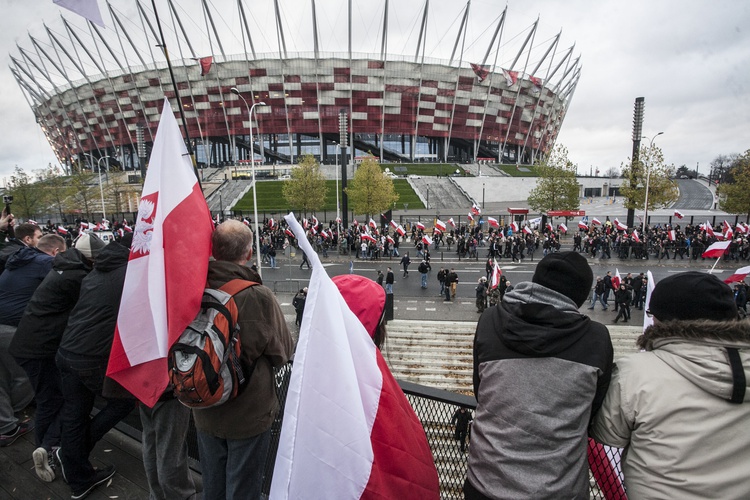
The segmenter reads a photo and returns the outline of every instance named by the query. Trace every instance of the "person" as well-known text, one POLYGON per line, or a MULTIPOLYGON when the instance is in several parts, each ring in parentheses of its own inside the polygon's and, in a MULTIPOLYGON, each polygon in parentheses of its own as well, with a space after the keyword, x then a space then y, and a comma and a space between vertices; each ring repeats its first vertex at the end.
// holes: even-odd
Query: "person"
POLYGON ((603 302, 607 307, 608 305, 609 296, 611 291, 614 291, 614 286, 611 271, 607 271, 603 279, 605 287, 603 298, 603 302))
POLYGON ((471 411, 464 407, 461 407, 454 412, 450 423, 455 426, 454 439, 460 443, 460 449, 463 454, 465 452, 466 440, 468 434, 469 426, 472 420, 472 416, 471 411))
POLYGON ((395 278, 394 274, 391 267, 387 267, 387 270, 385 282, 385 288, 386 294, 393 294, 393 286, 395 278))
POLYGON ((52 261, 52 268, 32 296, 19 323, 9 349, 19 365, 25 370, 32 384, 36 396, 35 429, 36 448, 32 455, 37 476, 44 482, 54 481, 56 465, 51 451, 60 446, 60 413, 64 402, 59 372, 55 363, 55 356, 70 314, 78 299, 82 281, 92 269, 93 261, 105 243, 93 234, 84 233, 75 240, 74 247, 57 254, 52 261))
POLYGON ((622 470, 628 497, 632 499, 649 498, 701 499, 706 498, 749 498, 750 433, 746 431, 750 416, 750 355, 750 323, 737 320, 737 309, 731 288, 714 275, 690 270, 659 280, 652 292, 647 313, 653 316, 655 322, 636 341, 643 351, 618 359, 607 395, 591 427, 591 436, 600 443, 623 448, 622 470))
POLYGON ((591 304, 588 308, 589 310, 593 310, 596 303, 600 301, 602 305, 602 310, 606 311, 608 307, 604 299, 605 289, 606 291, 606 285, 601 277, 597 277, 596 283, 594 287, 591 304))
POLYGON ((272 241, 271 243, 268 250, 268 254, 270 266, 273 269, 277 269, 276 262, 276 249, 272 241))
POLYGON ((476 305, 478 313, 482 313, 486 309, 487 295, 487 277, 480 277, 477 285, 475 289, 476 295, 476 305))
POLYGON ((632 293, 628 287, 623 282, 615 293, 615 304, 619 306, 619 310, 613 322, 616 324, 621 317, 625 323, 630 319, 630 305, 632 298, 632 293))
POLYGON ((306 263, 307 266, 307 270, 311 269, 310 263, 305 252, 301 249, 300 250, 300 251, 302 255, 302 261, 300 265, 300 271, 306 263))
POLYGON ((400 263, 403 267, 403 277, 407 277, 408 275, 408 268, 411 262, 411 260, 409 256, 409 252, 407 251, 403 257, 401 259, 400 263))
POLYGON ((34 397, 34 391, 26 373, 18 364, 8 350, 24 311, 34 292, 51 269, 54 256, 66 249, 65 241, 58 235, 49 235, 36 239, 36 232, 33 237, 23 237, 23 243, 15 245, 16 249, 7 259, 5 269, 0 276, 0 447, 8 446, 14 443, 18 438, 34 429, 34 422, 30 420, 21 420, 15 415, 31 403, 34 397))
POLYGON ((376 279, 377 284, 381 286, 382 288, 384 281, 384 275, 380 269, 378 269, 377 272, 377 281, 376 279))
MULTIPOLYGON (((242 349, 240 360, 246 374, 251 374, 238 396, 219 406, 192 410, 197 433, 203 480, 203 499, 208 500, 247 498, 260 498, 264 468, 271 438, 271 427, 279 409, 275 386, 273 368, 285 365, 293 355, 293 341, 280 307, 272 291, 261 284, 243 290, 234 296, 238 311, 238 322, 242 349)), ((211 288, 219 288, 234 278, 262 283, 260 276, 246 265, 253 257, 253 235, 250 229, 239 221, 228 220, 216 228, 212 236, 212 253, 215 260, 209 263, 207 282, 211 288)))
POLYGON ((441 267, 437 274, 437 278, 440 285, 440 291, 439 296, 441 296, 444 294, 445 286, 445 279, 446 273, 447 271, 443 268, 441 267))
MULTIPOLYGON (((36 224, 24 223, 13 228, 14 237, 10 239, 0 251, 0 274, 4 271, 9 257, 15 253, 21 248, 36 248, 43 235, 42 231, 36 224)), ((8 219, 12 224, 13 216, 6 216, 6 228, 4 232, 8 230, 8 219)))
POLYGON ((54 451, 59 463, 61 475, 71 488, 73 499, 83 498, 113 477, 116 471, 113 465, 98 469, 94 468, 89 459, 90 454, 96 444, 106 433, 135 408, 135 399, 115 382, 105 376, 115 332, 129 254, 128 244, 131 237, 123 240, 125 245, 112 241, 99 251, 92 270, 81 282, 80 296, 69 316, 55 359, 60 375, 61 386, 64 402, 61 411, 61 433, 60 448, 54 451), (106 404, 92 419, 90 415, 97 397, 103 397, 106 404), (108 387, 117 387, 117 395, 104 390, 108 387))
POLYGON ((455 284, 458 280, 458 278, 454 268, 452 268, 445 274, 445 297, 444 301, 451 302, 451 296, 455 297, 455 284))
POLYGON ((421 275, 421 288, 426 290, 427 286, 427 274, 429 270, 428 263, 424 260, 422 260, 418 267, 418 271, 421 275))
POLYGON ((613 350, 607 327, 578 312, 586 299, 594 277, 585 257, 575 252, 549 253, 540 261, 531 282, 522 282, 505 295, 499 306, 485 311, 480 318, 475 334, 473 377, 477 404, 472 431, 472 445, 469 451, 467 477, 464 488, 466 499, 503 498, 589 498, 589 477, 587 455, 589 421, 604 399, 611 375, 613 350))
POLYGON ((454 268, 451 268, 449 279, 450 279, 450 287, 451 297, 455 299, 457 290, 457 285, 459 281, 459 279, 456 272, 454 268))
POLYGON ((400 433, 380 433, 377 437, 379 446, 373 446, 374 462, 386 464, 389 477, 380 478, 382 498, 400 498, 404 493, 403 487, 411 488, 411 498, 440 499, 440 488, 438 474, 423 426, 401 388, 383 360, 379 352, 386 340, 387 333, 385 315, 386 294, 370 279, 357 275, 340 275, 332 278, 349 308, 360 321, 376 346, 380 360, 378 365, 382 367, 382 384, 381 393, 390 396, 381 398, 377 415, 382 415, 390 421, 399 421, 400 433), (410 477, 412 482, 407 485, 402 484, 404 477, 410 477), (411 455, 408 461, 401 459, 406 454, 411 455), (404 470, 405 463, 409 464, 410 470, 404 470))
POLYGON ((305 306, 308 287, 303 287, 305 288, 300 289, 293 299, 292 304, 296 312, 295 325, 299 327, 301 324, 305 306))

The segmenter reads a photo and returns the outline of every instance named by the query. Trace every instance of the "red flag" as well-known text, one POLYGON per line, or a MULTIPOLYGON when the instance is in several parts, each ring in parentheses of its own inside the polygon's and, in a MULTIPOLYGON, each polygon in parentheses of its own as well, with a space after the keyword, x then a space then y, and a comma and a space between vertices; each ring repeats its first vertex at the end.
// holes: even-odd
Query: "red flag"
POLYGON ((405 235, 405 231, 403 227, 401 225, 398 225, 397 229, 396 227, 396 233, 403 237, 405 235))
POLYGON ((618 268, 616 268, 615 276, 612 279, 612 284, 615 289, 619 289, 619 287, 622 282, 620 273, 618 268))
POLYGON ((553 232, 554 230, 554 228, 552 224, 548 222, 546 225, 546 229, 550 232, 553 232))
POLYGON ((362 240, 371 241, 371 242, 375 242, 377 241, 375 238, 368 234, 362 234, 361 237, 362 240))
POLYGON ((288 228, 283 231, 290 237, 294 237, 294 233, 288 228))
POLYGON ((564 223, 560 223, 558 227, 563 233, 567 233, 568 229, 566 225, 564 223))
POLYGON ((729 248, 730 241, 723 241, 714 243, 705 250, 702 255, 703 258, 720 258, 725 252, 729 248))
POLYGON ((594 225, 602 225, 602 224, 596 217, 592 218, 591 223, 594 225))
POLYGON ((675 241, 676 239, 676 234, 675 230, 671 230, 667 232, 668 239, 671 241, 675 241))
POLYGON ((446 224, 439 219, 437 219, 436 218, 435 227, 441 231, 445 231, 446 229, 446 224))
POLYGON ((470 65, 477 77, 479 82, 482 82, 489 74, 489 70, 478 64, 470 63, 470 65))
POLYGON ((490 226, 495 228, 499 228, 500 227, 499 223, 497 219, 491 217, 487 217, 487 220, 490 226))
POLYGON ((742 282, 750 273, 750 266, 746 266, 737 270, 734 274, 723 281, 728 284, 735 282, 742 282))
POLYGON ((502 275, 502 271, 499 266, 496 259, 494 261, 492 274, 490 284, 490 289, 498 288, 496 287, 500 284, 500 279, 502 275))
POLYGON ((426 229, 425 228, 424 224, 420 223, 422 222, 417 222, 416 225, 417 229, 422 230, 426 229))
POLYGON ((276 223, 276 221, 272 218, 268 220, 268 225, 270 229, 273 229, 275 227, 276 223))
POLYGON ((388 243, 393 244, 395 243, 394 239, 390 236, 387 236, 386 239, 388 243))
POLYGON ((481 214, 481 210, 478 205, 474 204, 473 205, 471 211, 471 212, 473 215, 477 215, 481 214))
POLYGON ((467 216, 468 220, 473 221, 474 221, 474 218, 472 214, 470 213, 468 213, 467 216))
POLYGON ((242 221, 246 226, 250 226, 250 223, 248 219, 243 217, 242 221))
POLYGON ((371 218, 370 219, 368 225, 373 229, 377 229, 377 225, 375 221, 371 218))
POLYGON ((715 234, 712 225, 707 221, 703 227, 707 235, 712 237, 716 235, 715 234))
POLYGON ((329 238, 329 234, 324 230, 323 229, 320 233, 323 238, 327 239, 329 238))
POLYGON ((354 226, 358 226, 359 222, 358 224, 358 221, 355 219, 354 218, 352 223, 354 226))
POLYGON ((423 235, 422 240, 423 243, 428 246, 432 244, 433 242, 432 238, 431 238, 427 235, 423 235))
POLYGON ((518 78, 518 72, 503 69, 503 74, 506 79, 507 86, 510 87, 514 85, 517 82, 518 78))
POLYGON ((676 210, 674 212, 674 216, 678 218, 678 219, 682 219, 684 216, 680 211, 676 210))
POLYGON ((131 232, 133 231, 132 227, 125 223, 124 223, 122 227, 126 232, 131 232))
POLYGON ((621 222, 616 218, 614 221, 616 229, 622 231, 627 231, 628 228, 627 225, 621 222))
POLYGON ((199 308, 205 284, 211 247, 212 219, 196 177, 176 120, 166 99, 162 113, 141 198, 107 373, 141 401, 151 407, 158 401, 167 386, 168 380, 167 355, 170 347, 194 318, 199 308))
POLYGON ((192 59, 198 61, 200 65, 201 69, 201 76, 204 76, 208 74, 211 68, 213 61, 213 56, 205 56, 207 57, 196 58, 192 59))
POLYGON ((453 228, 455 228, 455 223, 452 217, 448 220, 448 222, 453 228))
POLYGON ((61 234, 68 234, 68 230, 62 226, 58 226, 57 228, 57 232, 61 234))
POLYGON ((394 221, 396 220, 391 220, 389 224, 390 224, 390 226, 394 228, 394 229, 398 227, 398 224, 394 221))
POLYGON ((641 241, 637 232, 637 231, 634 230, 632 234, 632 236, 633 240, 637 243, 641 243, 639 242, 641 241))
POLYGON ((516 222, 512 222, 510 225, 510 229, 515 233, 519 231, 519 227, 517 223, 516 222))
POLYGON ((586 232, 589 228, 588 225, 584 222, 583 221, 579 221, 578 224, 579 229, 586 230, 586 232))
POLYGON ((530 235, 534 233, 533 232, 529 226, 524 226, 523 231, 525 233, 530 235))

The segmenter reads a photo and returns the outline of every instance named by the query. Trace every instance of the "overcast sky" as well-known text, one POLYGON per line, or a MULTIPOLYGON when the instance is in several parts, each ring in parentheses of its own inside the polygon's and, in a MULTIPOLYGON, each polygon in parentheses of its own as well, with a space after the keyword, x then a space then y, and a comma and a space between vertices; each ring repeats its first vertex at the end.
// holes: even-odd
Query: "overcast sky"
MULTIPOLYGON (((633 107, 636 96, 645 96, 644 136, 664 132, 655 142, 663 150, 666 163, 708 171, 708 164, 720 154, 742 153, 750 148, 750 2, 739 0, 627 0, 510 0, 498 65, 506 67, 517 51, 513 44, 521 41, 538 16, 540 25, 533 44, 541 51, 561 29, 560 51, 575 44, 574 57, 581 56, 582 75, 557 141, 569 149, 569 156, 583 174, 598 167, 602 171, 619 166, 631 155, 633 107)), ((57 162, 9 69, 9 54, 17 55, 16 43, 30 49, 28 32, 43 40, 42 21, 61 33, 60 9, 49 0, 3 0, 3 15, 0 19, 0 52, 4 63, 0 69, 0 181, 17 165, 29 172, 57 162)), ((431 0, 426 55, 449 59, 464 6, 455 0, 431 0)), ((414 54, 423 0, 390 1, 388 53, 414 54)), ((464 65, 481 60, 494 24, 506 3, 497 1, 472 0, 464 65)), ((346 51, 346 0, 316 0, 322 51, 346 51)), ((355 29, 354 51, 379 52, 383 2, 355 0, 354 21, 355 29)), ((311 51, 309 0, 279 0, 284 18, 289 51, 311 51)), ((277 51, 271 0, 245 1, 258 52, 277 51)), ((232 32, 236 17, 235 1, 211 0, 222 15, 215 20, 221 32, 232 32)), ((203 23, 198 0, 177 0, 189 25, 203 23)), ((113 0, 113 8, 135 20, 132 0, 113 0)), ((241 46, 230 40, 223 40, 228 53, 242 53, 241 46)), ((106 25, 112 26, 104 0, 98 0, 106 25)), ((65 17, 77 27, 85 27, 80 18, 66 12, 65 17)), ((198 43, 196 49, 202 56, 210 53, 210 47, 198 43)), ((167 17, 165 0, 159 0, 160 16, 167 17)))

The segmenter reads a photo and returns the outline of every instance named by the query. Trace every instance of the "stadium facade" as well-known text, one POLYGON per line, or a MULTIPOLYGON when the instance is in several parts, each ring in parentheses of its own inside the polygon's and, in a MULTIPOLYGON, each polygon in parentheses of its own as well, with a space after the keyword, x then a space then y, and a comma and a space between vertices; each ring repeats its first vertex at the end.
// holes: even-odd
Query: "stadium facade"
POLYGON ((44 26, 49 41, 30 37, 31 47, 12 54, 10 68, 57 157, 66 169, 80 161, 93 166, 99 159, 134 170, 147 158, 166 96, 176 113, 181 105, 185 124, 199 164, 226 165, 242 160, 269 163, 293 163, 299 155, 311 153, 324 163, 333 163, 340 136, 340 114, 346 115, 348 139, 356 157, 370 152, 386 161, 492 161, 530 163, 553 146, 581 74, 580 58, 573 58, 573 48, 560 49, 560 34, 535 47, 534 42, 538 22, 511 38, 522 42, 505 63, 497 58, 506 46, 502 35, 510 30, 505 8, 485 30, 493 34, 482 59, 470 61, 465 53, 470 3, 465 5, 450 60, 425 58, 430 1, 424 2, 416 49, 412 55, 388 55, 388 1, 385 0, 379 38, 382 50, 376 55, 351 52, 351 0, 349 4, 349 51, 336 53, 320 52, 314 0, 312 6, 313 43, 311 53, 288 52, 277 2, 275 34, 279 50, 271 54, 254 52, 252 40, 259 35, 248 28, 246 9, 241 0, 236 5, 243 43, 241 54, 226 54, 208 2, 201 1, 207 29, 202 33, 188 34, 171 0, 166 5, 174 28, 174 40, 165 42, 170 53, 182 56, 171 61, 171 73, 162 50, 143 50, 142 41, 159 40, 155 14, 145 2, 133 2, 142 26, 140 34, 109 6, 112 28, 104 31, 89 22, 88 35, 63 17, 63 34, 44 26), (197 57, 190 42, 197 36, 211 40, 213 55, 197 57), (252 126, 254 144, 250 144, 249 106, 255 105, 252 126), (174 92, 173 78, 179 93, 179 104, 174 92))

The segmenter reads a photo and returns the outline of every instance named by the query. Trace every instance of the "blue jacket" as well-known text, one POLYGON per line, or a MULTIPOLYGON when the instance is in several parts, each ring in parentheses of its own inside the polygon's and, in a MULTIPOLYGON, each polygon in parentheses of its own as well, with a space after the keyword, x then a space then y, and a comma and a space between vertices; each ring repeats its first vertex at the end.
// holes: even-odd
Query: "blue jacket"
POLYGON ((30 299, 34 292, 52 268, 53 257, 35 248, 23 246, 8 258, 5 269, 0 276, 0 324, 17 326, 30 299))

